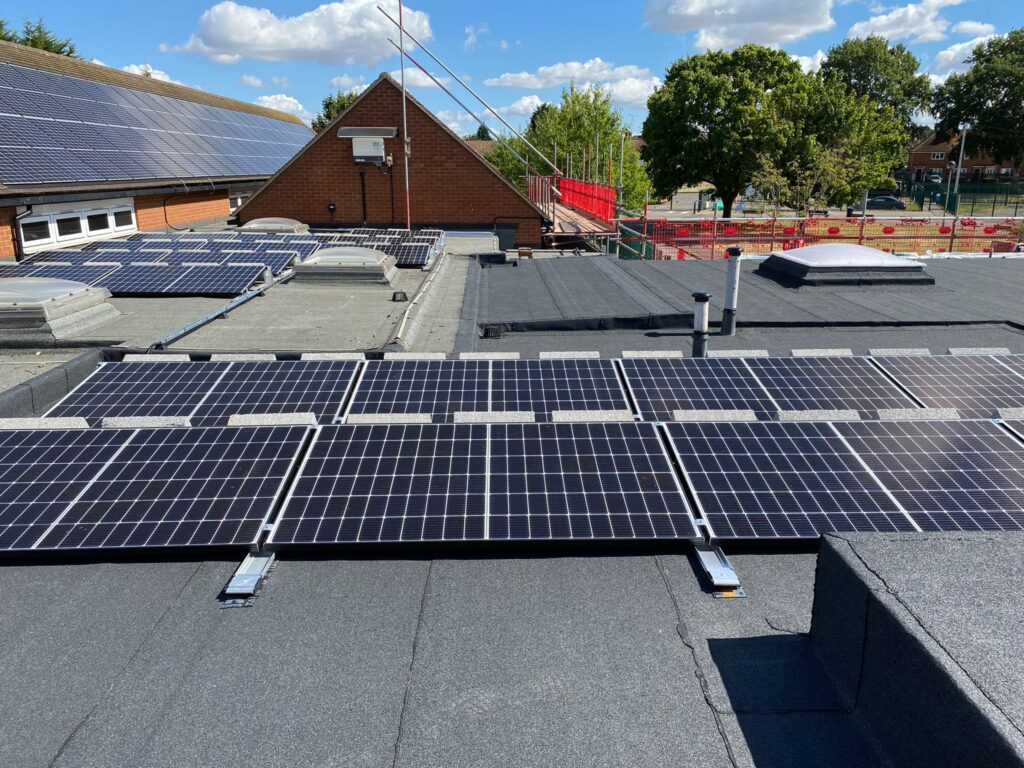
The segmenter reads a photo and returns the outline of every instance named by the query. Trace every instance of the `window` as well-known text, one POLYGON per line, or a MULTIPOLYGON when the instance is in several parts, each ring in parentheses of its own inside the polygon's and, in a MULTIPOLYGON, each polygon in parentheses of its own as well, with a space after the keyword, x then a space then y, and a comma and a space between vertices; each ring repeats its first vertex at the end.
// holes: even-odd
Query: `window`
POLYGON ((20 226, 22 235, 22 239, 25 245, 46 242, 52 240, 49 217, 41 219, 24 220, 20 222, 20 226))
POLYGON ((81 217, 78 213, 73 215, 56 217, 55 221, 57 229, 57 236, 58 240, 78 237, 82 235, 83 230, 81 217))
POLYGON ((88 229, 90 234, 108 230, 110 227, 109 217, 107 211, 96 213, 91 213, 87 215, 88 229))
POLYGON ((931 152, 931 159, 940 161, 945 159, 945 152, 931 152))
POLYGON ((113 211, 114 225, 115 229, 131 228, 135 225, 132 209, 119 209, 113 211))

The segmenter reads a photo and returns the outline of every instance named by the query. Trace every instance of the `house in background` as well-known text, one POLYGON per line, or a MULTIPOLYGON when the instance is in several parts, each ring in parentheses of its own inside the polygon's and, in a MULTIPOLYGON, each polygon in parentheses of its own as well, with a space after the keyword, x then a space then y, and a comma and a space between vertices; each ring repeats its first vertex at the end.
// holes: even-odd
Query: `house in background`
MULTIPOLYGON (((912 182, 924 182, 934 175, 938 175, 946 182, 951 171, 948 165, 950 161, 959 162, 959 145, 954 141, 950 141, 933 133, 922 141, 918 142, 911 147, 908 165, 912 182)), ((1016 180, 1019 176, 1018 170, 1008 161, 1000 163, 988 156, 981 155, 973 157, 965 154, 960 174, 962 182, 980 183, 1016 180)))
MULTIPOLYGON (((287 217, 312 225, 327 226, 406 227, 405 176, 402 159, 402 91, 395 79, 383 73, 340 115, 318 137, 290 161, 236 212, 239 224, 263 217, 287 217)), ((546 216, 465 141, 410 95, 407 113, 411 152, 409 162, 411 222, 414 228, 427 226, 452 230, 480 230, 497 232, 502 246, 539 245, 546 216)))
POLYGON ((198 90, 7 42, 0 42, 0 258, 57 247, 72 246, 138 231, 177 227, 224 218, 312 138, 311 130, 292 115, 198 90))

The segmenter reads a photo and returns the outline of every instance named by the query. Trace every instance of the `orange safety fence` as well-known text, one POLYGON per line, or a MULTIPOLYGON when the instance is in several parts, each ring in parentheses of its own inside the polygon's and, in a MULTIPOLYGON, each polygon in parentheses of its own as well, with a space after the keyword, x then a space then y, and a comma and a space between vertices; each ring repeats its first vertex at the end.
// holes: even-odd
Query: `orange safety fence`
MULTIPOLYGON (((562 204, 609 224, 613 222, 616 216, 616 188, 609 185, 566 178, 545 177, 561 192, 558 201, 562 204)), ((531 199, 538 202, 533 193, 531 188, 531 199)))
POLYGON ((751 219, 641 219, 620 221, 620 234, 627 256, 630 251, 641 254, 641 258, 672 259, 694 258, 703 259, 725 258, 727 247, 739 246, 749 253, 764 253, 820 243, 855 243, 894 253, 997 253, 1014 251, 1024 238, 1024 219, 1004 218, 878 218, 869 216, 849 218, 826 217, 751 219))

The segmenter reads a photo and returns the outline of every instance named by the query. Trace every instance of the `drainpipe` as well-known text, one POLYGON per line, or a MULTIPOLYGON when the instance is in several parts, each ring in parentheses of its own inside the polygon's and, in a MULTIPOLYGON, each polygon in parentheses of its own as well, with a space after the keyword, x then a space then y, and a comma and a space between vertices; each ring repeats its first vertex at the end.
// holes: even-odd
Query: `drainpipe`
POLYGON ((740 274, 740 264, 743 251, 742 247, 727 247, 728 265, 726 294, 721 327, 721 335, 730 336, 735 335, 736 317, 738 305, 738 297, 740 274))
POLYGON ((692 357, 707 357, 709 321, 709 301, 712 294, 705 292, 696 292, 692 294, 696 303, 694 312, 692 357))

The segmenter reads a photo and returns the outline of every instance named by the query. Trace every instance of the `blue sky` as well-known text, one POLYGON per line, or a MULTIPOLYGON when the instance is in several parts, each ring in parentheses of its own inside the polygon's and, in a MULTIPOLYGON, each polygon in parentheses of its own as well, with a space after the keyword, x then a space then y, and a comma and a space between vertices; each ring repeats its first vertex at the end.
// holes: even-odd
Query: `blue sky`
MULTIPOLYGON (((876 33, 909 45, 922 62, 922 70, 938 81, 963 67, 963 59, 979 41, 1024 25, 1024 0, 924 0, 889 3, 879 0, 598 0, 585 3, 521 0, 511 3, 418 0, 406 6, 406 25, 516 126, 524 124, 535 105, 556 99, 569 78, 606 87, 636 130, 643 124, 645 99, 674 59, 712 48, 731 48, 748 41, 781 47, 812 69, 830 46, 846 38, 876 33)), ((396 0, 344 0, 327 4, 308 0, 163 0, 74 3, 63 0, 4 3, 0 15, 17 26, 26 16, 41 16, 57 33, 74 38, 81 55, 116 68, 151 67, 156 75, 227 96, 283 108, 308 119, 328 91, 363 86, 381 72, 397 70, 399 57, 387 40, 391 27, 374 6, 397 8, 396 0)), ((415 84, 412 91, 460 132, 475 130, 476 123, 436 87, 415 84)), ((427 56, 413 53, 425 65, 427 56)))

